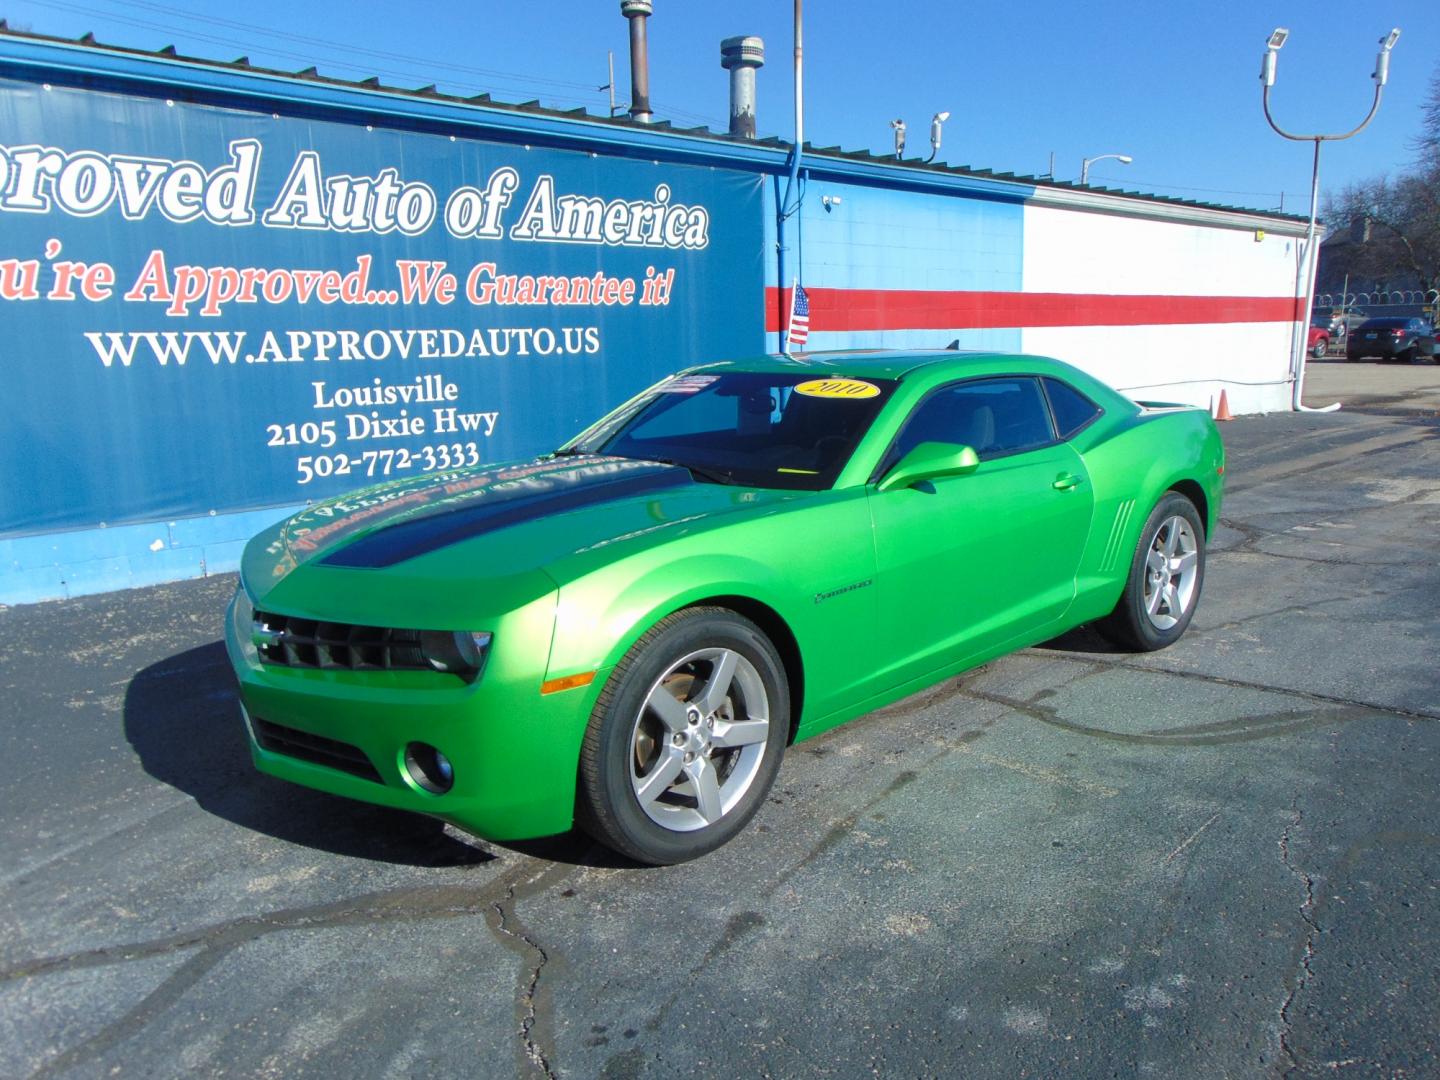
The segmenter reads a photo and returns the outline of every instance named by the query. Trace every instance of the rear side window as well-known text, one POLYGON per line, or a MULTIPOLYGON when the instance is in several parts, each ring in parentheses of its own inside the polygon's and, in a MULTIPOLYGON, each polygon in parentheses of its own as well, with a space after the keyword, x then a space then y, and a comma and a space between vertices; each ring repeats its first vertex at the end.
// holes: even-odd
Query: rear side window
POLYGON ((1081 393, 1060 380, 1047 377, 1043 380, 1054 416, 1056 428, 1061 439, 1068 439, 1100 415, 1102 410, 1081 393))

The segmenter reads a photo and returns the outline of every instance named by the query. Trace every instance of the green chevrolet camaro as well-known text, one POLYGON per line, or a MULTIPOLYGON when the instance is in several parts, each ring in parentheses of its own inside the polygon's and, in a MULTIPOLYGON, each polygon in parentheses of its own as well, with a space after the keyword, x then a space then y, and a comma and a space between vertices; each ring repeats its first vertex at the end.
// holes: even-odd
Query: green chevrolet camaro
POLYGON ((331 793, 433 815, 487 839, 514 840, 563 832, 578 823, 601 841, 643 863, 673 863, 710 851, 742 830, 767 795, 787 746, 993 658, 1094 620, 1112 639, 1145 651, 1170 645, 1187 629, 1202 590, 1206 538, 1219 516, 1224 460, 1218 431, 1203 409, 1137 404, 1062 362, 1030 356, 943 352, 814 354, 710 364, 670 377, 620 407, 555 453, 526 462, 426 474, 365 489, 313 506, 250 541, 226 629, 255 763, 264 772, 331 793))

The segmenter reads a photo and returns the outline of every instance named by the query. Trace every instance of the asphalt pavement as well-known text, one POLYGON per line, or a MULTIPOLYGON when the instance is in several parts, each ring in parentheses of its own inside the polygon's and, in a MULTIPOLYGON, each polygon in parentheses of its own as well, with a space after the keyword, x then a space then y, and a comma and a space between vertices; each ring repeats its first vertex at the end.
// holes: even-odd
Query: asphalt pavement
POLYGON ((219 628, 232 577, 0 611, 0 1076, 641 1077, 1349 1077, 1440 1076, 1440 722, 1434 643, 1440 630, 1440 423, 1433 410, 1392 408, 1385 367, 1363 364, 1373 382, 1360 409, 1239 419, 1226 425, 1228 493, 1196 622, 1177 647, 1144 657, 1116 652, 1088 629, 1003 660, 790 750, 772 797, 750 829, 721 851, 679 868, 637 869, 576 835, 517 847, 476 842, 435 822, 298 789, 254 773, 247 758, 219 628))

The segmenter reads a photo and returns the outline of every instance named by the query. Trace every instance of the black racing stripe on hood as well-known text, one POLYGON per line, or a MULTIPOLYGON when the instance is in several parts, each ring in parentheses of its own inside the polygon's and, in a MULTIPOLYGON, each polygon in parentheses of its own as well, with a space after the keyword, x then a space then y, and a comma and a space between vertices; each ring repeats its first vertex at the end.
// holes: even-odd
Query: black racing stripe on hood
POLYGON ((483 535, 545 515, 562 513, 695 483, 685 468, 667 467, 655 471, 616 479, 599 479, 580 486, 535 494, 496 497, 444 513, 382 527, 321 558, 322 565, 350 568, 381 569, 483 535))

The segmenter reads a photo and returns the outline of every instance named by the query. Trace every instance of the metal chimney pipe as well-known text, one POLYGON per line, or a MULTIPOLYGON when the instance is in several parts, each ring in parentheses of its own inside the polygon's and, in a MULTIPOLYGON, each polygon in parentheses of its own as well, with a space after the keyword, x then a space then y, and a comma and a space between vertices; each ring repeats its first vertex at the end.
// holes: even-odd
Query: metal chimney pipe
POLYGON ((653 118, 648 95, 648 64, 647 19, 653 12, 653 3, 649 0, 621 0, 620 8, 623 16, 629 20, 632 89, 630 113, 633 120, 648 124, 653 118))
POLYGON ((721 66, 730 72, 730 110, 729 133, 731 137, 751 139, 756 138, 756 85, 755 70, 764 65, 764 42, 759 36, 738 36, 721 40, 721 66))

